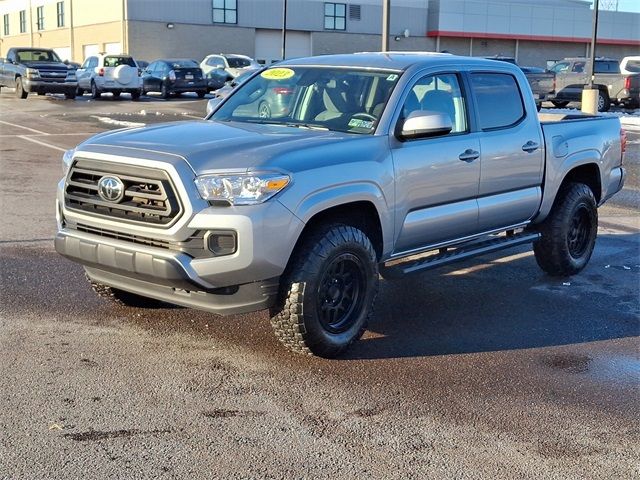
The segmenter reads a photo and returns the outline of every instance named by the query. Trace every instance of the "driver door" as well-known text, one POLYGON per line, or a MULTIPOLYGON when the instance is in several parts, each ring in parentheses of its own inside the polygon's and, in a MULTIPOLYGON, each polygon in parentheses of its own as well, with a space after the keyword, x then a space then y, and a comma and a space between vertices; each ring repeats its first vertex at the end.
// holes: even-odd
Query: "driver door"
POLYGON ((450 133, 426 138, 402 141, 392 136, 392 153, 395 172, 396 197, 395 224, 396 239, 394 253, 398 254, 457 239, 477 233, 479 212, 477 200, 480 176, 480 141, 477 133, 470 128, 467 98, 463 91, 461 76, 455 73, 441 73, 422 77, 408 88, 398 123, 397 130, 410 112, 418 110, 444 113, 451 118, 453 128, 450 133))

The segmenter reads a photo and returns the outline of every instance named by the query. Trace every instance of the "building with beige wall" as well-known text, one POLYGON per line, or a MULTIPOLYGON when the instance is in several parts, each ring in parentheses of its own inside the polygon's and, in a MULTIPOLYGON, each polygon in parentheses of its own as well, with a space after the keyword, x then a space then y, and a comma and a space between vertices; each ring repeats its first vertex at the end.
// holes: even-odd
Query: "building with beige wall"
MULTIPOLYGON (((136 58, 150 61, 162 57, 188 57, 198 61, 208 54, 221 52, 247 54, 265 63, 281 59, 282 0, 0 0, 0 16, 4 22, 0 30, 0 57, 12 46, 54 47, 62 58, 80 62, 89 55, 99 52, 119 53, 128 52, 136 58)), ((548 60, 587 55, 590 41, 592 11, 588 0, 536 0, 535 5, 529 0, 391 0, 391 49, 441 51, 473 56, 506 55, 515 57, 521 64, 545 67, 548 60)), ((322 54, 380 50, 381 0, 288 0, 286 58, 322 54)), ((597 54, 620 58, 627 55, 640 54, 640 13, 605 11, 600 14, 597 54)))

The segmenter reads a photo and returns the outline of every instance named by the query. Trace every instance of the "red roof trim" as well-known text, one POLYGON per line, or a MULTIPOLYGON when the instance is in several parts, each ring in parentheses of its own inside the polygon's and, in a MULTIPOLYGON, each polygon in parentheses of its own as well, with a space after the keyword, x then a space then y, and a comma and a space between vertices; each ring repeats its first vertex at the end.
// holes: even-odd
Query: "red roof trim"
MULTIPOLYGON (((458 37, 469 38, 492 39, 528 40, 533 41, 561 42, 574 43, 590 43, 591 39, 586 37, 569 37, 536 35, 514 34, 484 33, 478 32, 443 31, 428 31, 426 37, 458 37)), ((597 43, 602 44, 640 46, 640 40, 608 39, 598 38, 597 43)))

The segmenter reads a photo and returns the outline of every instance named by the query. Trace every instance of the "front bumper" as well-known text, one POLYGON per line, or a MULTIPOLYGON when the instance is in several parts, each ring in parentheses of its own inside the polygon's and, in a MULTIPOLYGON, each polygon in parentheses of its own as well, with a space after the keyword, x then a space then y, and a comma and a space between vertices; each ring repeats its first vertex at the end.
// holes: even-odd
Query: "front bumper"
POLYGON ((164 251, 157 248, 129 244, 128 242, 104 238, 74 230, 62 228, 55 237, 55 248, 58 253, 84 266, 87 274, 93 281, 144 296, 175 304, 199 309, 222 315, 244 313, 269 308, 275 302, 279 285, 279 277, 238 285, 216 287, 198 275, 191 263, 193 259, 184 253, 164 251))
POLYGON ((77 88, 77 82, 54 82, 39 80, 35 80, 25 79, 23 84, 26 91, 33 93, 68 93, 75 92, 77 88))

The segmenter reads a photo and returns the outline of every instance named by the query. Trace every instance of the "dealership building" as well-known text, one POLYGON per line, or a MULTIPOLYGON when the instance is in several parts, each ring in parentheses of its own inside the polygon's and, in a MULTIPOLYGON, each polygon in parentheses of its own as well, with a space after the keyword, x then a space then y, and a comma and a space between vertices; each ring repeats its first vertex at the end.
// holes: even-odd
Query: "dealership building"
MULTIPOLYGON (((162 57, 185 57, 199 60, 210 53, 237 53, 249 55, 264 63, 281 60, 283 13, 284 0, 0 0, 0 13, 3 23, 0 29, 0 56, 4 57, 9 47, 27 46, 55 48, 61 58, 79 62, 88 56, 100 52, 116 53, 128 52, 136 58, 150 61, 162 57)), ((502 55, 515 57, 520 64, 545 67, 548 61, 571 56, 585 56, 589 51, 592 22, 591 2, 579 0, 405 0, 391 0, 390 50, 446 51, 457 54, 476 56, 502 55)), ((381 50, 382 0, 347 0, 332 2, 321 0, 286 0, 287 12, 286 57, 381 50)), ((640 13, 600 11, 596 55, 618 58, 640 54, 640 13)))

